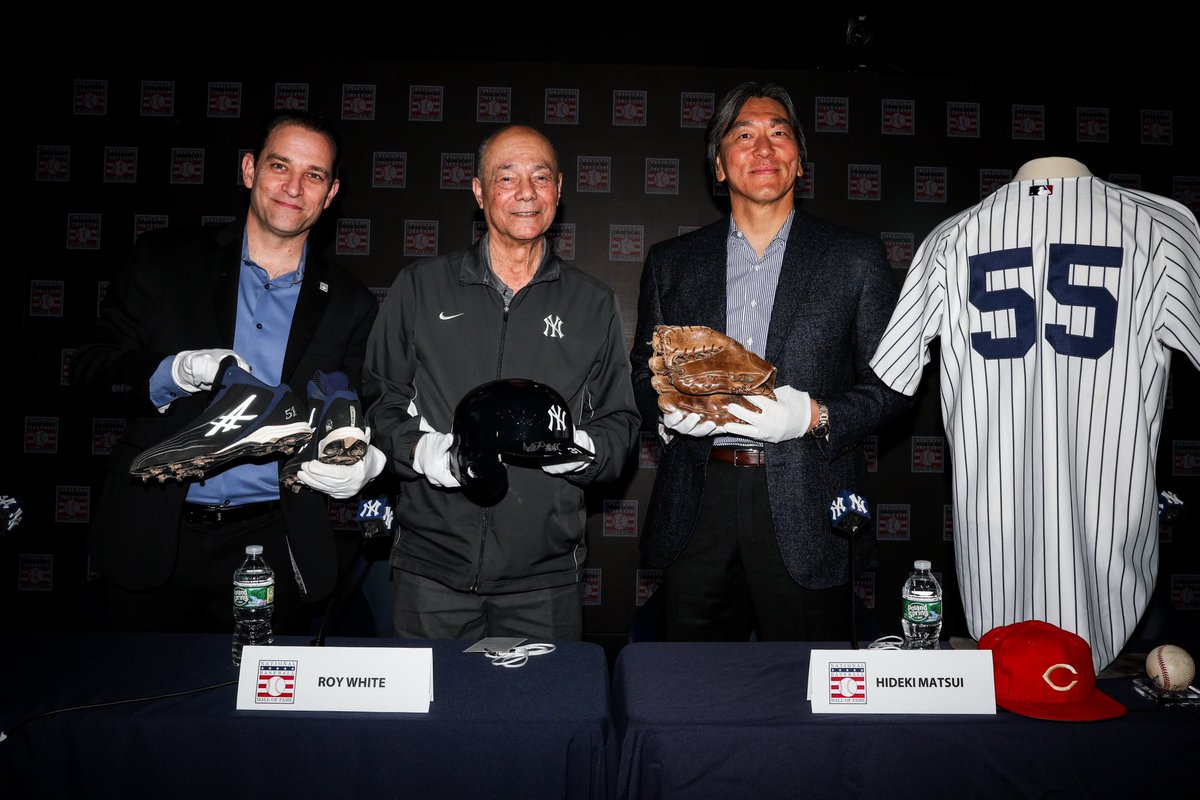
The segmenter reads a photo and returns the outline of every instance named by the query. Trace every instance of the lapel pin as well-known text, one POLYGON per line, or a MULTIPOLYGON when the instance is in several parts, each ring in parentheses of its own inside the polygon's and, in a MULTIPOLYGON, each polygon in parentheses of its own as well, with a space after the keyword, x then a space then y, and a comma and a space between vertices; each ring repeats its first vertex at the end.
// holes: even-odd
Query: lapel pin
POLYGON ((328 293, 329 289, 329 285, 325 282, 319 282, 319 289, 323 292, 328 293))

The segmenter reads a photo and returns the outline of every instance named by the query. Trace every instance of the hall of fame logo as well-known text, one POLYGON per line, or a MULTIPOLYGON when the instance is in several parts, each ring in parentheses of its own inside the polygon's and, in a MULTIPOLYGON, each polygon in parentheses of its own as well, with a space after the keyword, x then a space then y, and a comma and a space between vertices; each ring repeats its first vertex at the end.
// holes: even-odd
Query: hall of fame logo
POLYGON ((911 506, 907 504, 881 504, 876 506, 876 537, 878 541, 908 541, 910 537, 911 506))
POLYGON ((472 245, 477 244, 483 235, 487 233, 487 225, 486 221, 480 220, 476 220, 472 222, 471 240, 472 245))
POLYGON ((1109 109, 1101 107, 1076 107, 1076 141, 1092 143, 1107 143, 1109 139, 1109 109))
POLYGON ((423 257, 436 255, 438 251, 438 220, 404 220, 404 246, 403 255, 407 257, 423 257))
POLYGON ((1172 474, 1176 476, 1200 476, 1200 440, 1172 440, 1172 474))
POLYGON ((878 435, 869 435, 863 441, 864 458, 866 462, 866 468, 868 472, 877 472, 878 468, 878 435))
POLYGON ((414 85, 409 87, 409 121, 430 122, 441 122, 443 118, 444 86, 422 85, 414 85))
POLYGON ((137 169, 138 147, 110 147, 106 146, 104 152, 103 182, 110 183, 135 183, 137 179, 137 169))
POLYGON ((1172 176, 1172 198, 1193 210, 1200 210, 1200 176, 1172 176))
POLYGON ((600 606, 602 602, 602 570, 598 568, 584 568, 582 576, 582 606, 600 606))
POLYGON ((147 231, 168 227, 169 221, 168 215, 164 214, 136 214, 134 217, 134 238, 135 240, 147 231))
POLYGON ((1145 145, 1173 145, 1173 110, 1164 110, 1142 109, 1140 115, 1141 143, 1145 145))
POLYGON ((107 80, 76 79, 74 82, 73 115, 105 115, 107 111, 108 87, 107 80))
POLYGON ((854 582, 856 594, 867 609, 874 609, 876 606, 876 573, 873 571, 865 571, 856 578, 854 582))
POLYGON ((609 193, 611 189, 611 156, 578 156, 576 173, 577 177, 576 191, 582 193, 609 193))
POLYGON ((806 161, 802 163, 802 174, 798 177, 794 189, 794 193, 796 197, 806 199, 813 199, 815 195, 815 162, 806 161))
POLYGON ((90 516, 90 486, 56 486, 55 503, 55 522, 70 524, 85 524, 89 522, 90 516))
POLYGON ((1011 181, 1013 174, 1011 169, 981 168, 979 171, 979 198, 983 199, 1011 181))
POLYGON ((18 591, 53 591, 53 571, 54 558, 53 554, 18 554, 18 591))
POLYGON ((613 126, 645 126, 647 121, 647 93, 643 90, 613 90, 613 99, 612 122, 613 126))
POLYGON ((638 500, 605 499, 604 505, 603 536, 608 537, 637 537, 638 500))
POLYGON ((865 662, 829 662, 829 695, 828 700, 830 704, 867 704, 867 675, 865 662))
POLYGON ((444 190, 471 190, 475 164, 475 153, 441 153, 440 158, 440 180, 439 187, 444 190))
POLYGON ((372 84, 342 84, 341 115, 342 120, 369 121, 375 119, 376 103, 376 86, 372 84))
POLYGON ((662 448, 662 441, 657 433, 648 431, 640 431, 639 436, 638 461, 639 468, 648 468, 653 469, 657 467, 661 458, 662 448))
POLYGON ((954 138, 978 138, 980 134, 980 104, 976 102, 947 102, 947 136, 954 138))
POLYGON ((847 168, 847 200, 879 201, 881 197, 881 166, 877 164, 849 164, 847 168))
POLYGON ((56 454, 58 449, 59 418, 54 416, 26 416, 24 423, 24 452, 30 454, 56 454))
POLYGON ((298 660, 271 659, 258 661, 256 689, 254 703, 259 704, 295 704, 296 679, 298 660))
POLYGON ((944 473, 944 438, 940 436, 913 436, 911 440, 911 473, 944 473))
POLYGON ((332 529, 337 530, 359 532, 360 528, 357 518, 358 505, 353 499, 330 499, 328 513, 332 529))
POLYGON ((35 175, 35 180, 40 181, 65 182, 69 181, 71 147, 62 145, 38 145, 35 175))
POLYGON ((715 106, 715 97, 714 93, 690 92, 680 92, 680 128, 706 128, 714 112, 715 106))
POLYGON ((92 439, 91 454, 96 455, 110 455, 118 440, 125 434, 127 422, 125 418, 92 418, 92 439))
POLYGON ((644 190, 646 194, 679 194, 679 160, 666 158, 645 158, 645 175, 644 190))
POLYGON ((822 97, 815 98, 814 131, 821 133, 847 133, 849 128, 849 97, 822 97))
POLYGON ((67 226, 66 250, 100 250, 101 214, 89 213, 87 214, 68 214, 67 226))
POLYGON ((201 226, 221 226, 229 224, 235 221, 235 217, 231 215, 201 215, 201 226))
POLYGON ((357 255, 364 256, 370 254, 371 219, 363 218, 338 218, 335 251, 337 255, 357 255))
POLYGON ((915 135, 915 104, 914 100, 896 99, 882 99, 881 104, 881 133, 885 135, 915 135))
POLYGON ((143 80, 141 84, 140 115, 144 117, 170 117, 174 115, 175 81, 151 80, 143 80))
POLYGON ((564 261, 574 260, 575 256, 576 236, 576 227, 574 223, 553 223, 549 228, 546 235, 551 244, 554 254, 564 261))
POLYGON ((29 317, 62 317, 65 291, 64 282, 60 280, 30 280, 30 294, 29 317))
POLYGON ((390 290, 390 287, 385 286, 383 287, 369 287, 369 291, 373 294, 380 305, 384 303, 390 290))
POLYGON ((887 259, 890 266, 894 269, 907 270, 911 265, 914 253, 914 236, 912 232, 881 232, 880 237, 884 244, 887 259))
POLYGON ((952 504, 943 504, 943 516, 942 537, 943 541, 954 541, 954 523, 953 508, 952 504))
POLYGON ((1013 140, 1027 140, 1040 141, 1045 139, 1045 107, 1042 105, 1012 104, 1012 128, 1011 135, 1013 140))
POLYGON ((237 118, 241 116, 242 86, 241 82, 210 82, 208 85, 207 116, 211 118, 237 118))
POLYGON ((1108 177, 1108 182, 1121 187, 1134 190, 1140 190, 1142 187, 1142 175, 1135 173, 1111 173, 1108 177))
POLYGON ((546 88, 545 93, 544 122, 548 124, 567 125, 577 125, 579 121, 579 113, 580 93, 578 88, 546 88))
POLYGON ((482 87, 477 87, 476 122, 481 123, 509 123, 511 119, 511 87, 482 87))
POLYGON ((68 387, 71 383, 71 366, 76 350, 73 348, 63 348, 60 352, 60 385, 68 387))
POLYGON ((407 167, 407 152, 389 151, 387 152, 374 152, 372 163, 372 188, 406 189, 407 167))
POLYGON ((635 577, 635 605, 639 607, 645 604, 661 586, 663 574, 662 569, 637 569, 635 577))
POLYGON ((170 184, 202 184, 204 180, 205 148, 192 148, 176 147, 171 149, 170 168, 170 184))
POLYGON ((642 262, 644 257, 643 252, 644 226, 638 225, 609 225, 609 261, 623 261, 642 262))
POLYGON ((948 173, 945 167, 916 166, 914 170, 914 190, 913 201, 920 203, 945 203, 947 199, 947 189, 948 173))
POLYGON ((308 111, 310 87, 308 83, 288 83, 276 82, 274 92, 274 109, 278 111, 286 110, 291 111, 308 111))
POLYGON ((1176 609, 1186 611, 1195 611, 1200 610, 1200 574, 1170 574, 1170 591, 1172 604, 1176 609))

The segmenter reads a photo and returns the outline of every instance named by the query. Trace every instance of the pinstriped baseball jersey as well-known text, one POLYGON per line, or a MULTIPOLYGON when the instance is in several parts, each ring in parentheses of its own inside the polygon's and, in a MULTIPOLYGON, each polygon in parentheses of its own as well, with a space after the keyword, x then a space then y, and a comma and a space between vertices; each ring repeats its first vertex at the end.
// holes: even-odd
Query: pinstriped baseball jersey
POLYGON ((1036 618, 1077 633, 1091 643, 1097 672, 1116 658, 1147 606, 1158 572, 1155 466, 1172 348, 1181 350, 1200 368, 1200 237, 1195 216, 1181 204, 1153 194, 1125 189, 1091 176, 1011 182, 975 206, 943 222, 920 246, 888 327, 871 364, 883 382, 909 395, 915 392, 933 340, 940 339, 940 399, 953 468, 956 568, 968 625, 976 639, 993 627, 1036 618))

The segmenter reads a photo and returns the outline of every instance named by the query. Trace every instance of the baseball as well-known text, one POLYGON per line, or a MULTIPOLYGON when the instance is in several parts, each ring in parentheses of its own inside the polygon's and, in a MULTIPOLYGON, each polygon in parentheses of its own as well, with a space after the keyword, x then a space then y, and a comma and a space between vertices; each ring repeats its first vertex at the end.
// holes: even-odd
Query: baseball
POLYGON ((1173 645, 1162 645, 1153 649, 1146 658, 1146 672, 1158 688, 1171 692, 1183 691, 1190 685, 1195 676, 1195 664, 1193 659, 1183 648, 1173 645))

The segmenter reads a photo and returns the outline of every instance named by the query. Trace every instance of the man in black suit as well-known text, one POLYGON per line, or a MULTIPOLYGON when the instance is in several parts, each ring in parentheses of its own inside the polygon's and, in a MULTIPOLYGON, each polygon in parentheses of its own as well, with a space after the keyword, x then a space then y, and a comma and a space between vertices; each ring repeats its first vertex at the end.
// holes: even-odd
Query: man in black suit
MULTIPOLYGON (((240 464, 197 481, 142 484, 128 470, 139 453, 173 435, 203 412, 222 357, 232 355, 259 380, 273 387, 286 381, 302 403, 315 371, 343 371, 356 388, 378 302, 359 281, 309 248, 309 232, 337 193, 338 141, 333 131, 317 116, 287 112, 269 119, 258 152, 244 156, 241 176, 251 195, 245 221, 222 228, 163 230, 142 235, 125 270, 112 284, 101 310, 97 339, 77 351, 71 375, 96 408, 109 406, 128 417, 127 430, 108 461, 103 493, 89 542, 94 564, 104 578, 105 620, 115 627, 163 630, 231 630, 231 577, 248 544, 260 544, 275 573, 275 632, 306 631, 313 603, 331 593, 337 578, 337 559, 325 495, 309 489, 280 493, 278 461, 240 464)), ((382 469, 382 456, 374 450, 354 466, 323 465, 322 493, 350 497, 382 469)))
MULTIPOLYGON (((650 248, 643 272, 633 359, 635 393, 643 420, 654 422, 666 442, 644 527, 641 550, 651 566, 663 567, 667 637, 677 640, 746 640, 753 630, 763 640, 841 640, 849 629, 847 541, 831 532, 826 507, 842 489, 861 490, 866 474, 861 440, 907 402, 876 379, 868 364, 894 305, 897 294, 880 241, 814 219, 794 208, 794 184, 802 174, 804 139, 789 94, 777 85, 745 83, 724 96, 708 129, 708 158, 717 178, 728 185, 732 216, 650 248), (653 328, 658 325, 705 325, 728 334, 778 367, 776 398, 752 398, 759 411, 728 407, 742 422, 724 424, 658 406, 648 363, 653 328)), ((866 541, 856 552, 871 557, 866 541)))

